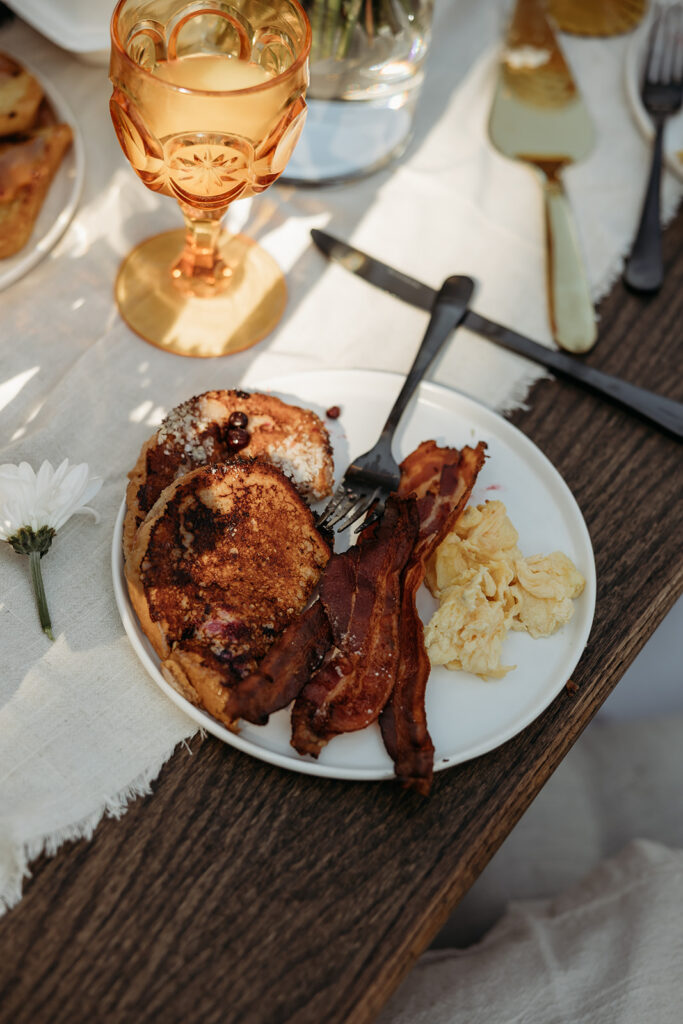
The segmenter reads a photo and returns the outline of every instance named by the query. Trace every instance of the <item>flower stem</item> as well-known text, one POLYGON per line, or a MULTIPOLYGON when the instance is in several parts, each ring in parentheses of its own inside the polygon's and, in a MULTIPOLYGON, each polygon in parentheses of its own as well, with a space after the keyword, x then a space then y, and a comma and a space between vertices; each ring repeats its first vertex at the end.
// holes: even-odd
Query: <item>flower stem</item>
POLYGON ((39 616, 40 623, 43 630, 50 640, 54 641, 54 636, 52 630, 52 626, 43 582, 40 561, 41 563, 41 553, 35 549, 29 552, 29 559, 31 578, 39 616))

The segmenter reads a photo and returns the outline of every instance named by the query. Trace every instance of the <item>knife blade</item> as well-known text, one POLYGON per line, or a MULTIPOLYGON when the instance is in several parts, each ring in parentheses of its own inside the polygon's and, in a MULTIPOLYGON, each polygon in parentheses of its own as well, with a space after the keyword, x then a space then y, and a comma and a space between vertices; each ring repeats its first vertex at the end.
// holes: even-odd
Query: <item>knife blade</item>
POLYGON ((562 181, 565 168, 588 155, 593 145, 594 133, 590 116, 560 47, 541 0, 517 0, 508 28, 489 120, 489 135, 495 147, 506 157, 525 163, 541 174, 545 206, 546 274, 548 309, 553 336, 560 347, 575 353, 588 351, 598 338, 595 316, 573 215, 562 181))
MULTIPOLYGON (((563 352, 550 349, 513 330, 469 310, 460 324, 502 347, 550 369, 555 373, 617 403, 679 438, 683 438, 683 403, 665 397, 598 370, 563 352)), ((436 290, 321 230, 313 229, 310 234, 317 248, 326 256, 369 283, 419 308, 430 311, 437 294, 436 290)))

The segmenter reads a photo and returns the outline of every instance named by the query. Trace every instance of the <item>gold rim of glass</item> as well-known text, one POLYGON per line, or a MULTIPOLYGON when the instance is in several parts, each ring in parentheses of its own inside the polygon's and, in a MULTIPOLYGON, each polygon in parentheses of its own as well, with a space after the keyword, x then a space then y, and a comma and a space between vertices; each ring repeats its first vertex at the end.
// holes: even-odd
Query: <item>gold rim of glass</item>
MULTIPOLYGON (((163 85, 175 92, 190 93, 213 96, 246 94, 261 91, 294 75, 309 58, 312 40, 312 32, 308 15, 298 0, 287 0, 291 5, 301 13, 306 32, 305 38, 301 52, 293 63, 284 71, 265 82, 239 89, 223 90, 214 90, 192 89, 182 86, 178 86, 171 82, 163 81, 163 85)), ((121 10, 130 0, 118 0, 110 21, 110 32, 112 45, 126 62, 146 76, 155 77, 146 69, 132 60, 119 37, 118 32, 118 26, 121 10)))

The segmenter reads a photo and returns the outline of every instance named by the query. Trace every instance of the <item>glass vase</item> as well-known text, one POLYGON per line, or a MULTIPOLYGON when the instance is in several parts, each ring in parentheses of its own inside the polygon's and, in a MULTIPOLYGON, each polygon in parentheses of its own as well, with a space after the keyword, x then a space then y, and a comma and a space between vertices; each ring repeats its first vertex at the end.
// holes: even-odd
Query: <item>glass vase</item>
POLYGON ((283 178, 293 184, 332 184, 368 174, 400 155, 409 143, 431 31, 433 0, 301 0, 312 26, 312 40, 307 123, 283 178))

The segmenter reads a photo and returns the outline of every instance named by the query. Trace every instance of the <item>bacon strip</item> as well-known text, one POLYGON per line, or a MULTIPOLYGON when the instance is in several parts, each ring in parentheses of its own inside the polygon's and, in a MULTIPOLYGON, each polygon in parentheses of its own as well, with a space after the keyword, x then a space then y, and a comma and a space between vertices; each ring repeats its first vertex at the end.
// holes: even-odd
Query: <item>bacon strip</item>
POLYGON ((419 523, 415 500, 390 497, 383 518, 372 534, 338 559, 333 558, 321 582, 320 597, 332 626, 334 648, 297 697, 292 712, 292 744, 298 752, 317 756, 329 740, 338 734, 362 729, 378 718, 393 689, 399 658, 400 577, 418 535, 419 523))
POLYGON ((427 681, 430 673, 430 663, 425 646, 423 625, 415 606, 415 595, 422 582, 424 571, 422 561, 416 561, 406 568, 402 583, 400 652, 397 676, 391 696, 380 717, 380 727, 385 747, 395 765, 395 774, 404 787, 415 789, 423 795, 428 795, 432 780, 434 747, 428 730, 424 700, 427 681))
POLYGON ((319 598, 275 643, 255 672, 231 687, 229 702, 235 716, 262 725, 270 713, 294 701, 292 713, 292 744, 298 752, 316 756, 335 734, 362 729, 379 718, 383 739, 400 783, 427 796, 432 782, 434 748, 427 727, 424 697, 430 666, 424 643, 424 629, 416 607, 416 594, 424 578, 426 561, 451 529, 465 506, 485 457, 485 444, 461 450, 440 448, 432 441, 423 442, 401 465, 402 475, 398 495, 390 498, 382 521, 365 531, 356 546, 332 557, 321 579, 319 598))
POLYGON ((255 671, 235 684, 230 693, 229 702, 231 711, 236 719, 240 718, 260 726, 266 723, 270 714, 288 705, 298 694, 312 673, 319 666, 332 643, 332 633, 326 612, 319 599, 287 628, 269 650, 255 671))
POLYGON ((402 475, 398 495, 415 494, 420 518, 419 537, 405 570, 402 581, 400 655, 394 688, 380 718, 380 725, 385 746, 395 765, 395 772, 402 785, 427 795, 432 783, 434 747, 427 728, 424 698, 430 666, 424 643, 424 631, 416 606, 416 594, 424 578, 426 560, 451 530, 466 505, 479 472, 484 462, 486 445, 481 441, 474 449, 465 446, 460 453, 457 449, 440 448, 432 441, 425 441, 401 464, 402 475))

